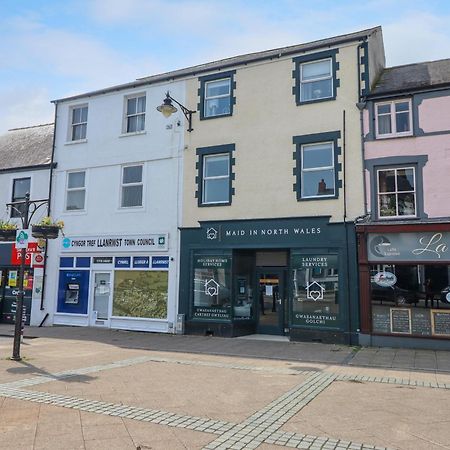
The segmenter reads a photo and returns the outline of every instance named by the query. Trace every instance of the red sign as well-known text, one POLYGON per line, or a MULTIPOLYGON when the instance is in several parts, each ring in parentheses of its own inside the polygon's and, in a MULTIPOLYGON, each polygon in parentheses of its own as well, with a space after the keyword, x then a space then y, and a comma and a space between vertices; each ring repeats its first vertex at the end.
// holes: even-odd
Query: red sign
MULTIPOLYGON (((38 251, 37 245, 38 246, 37 242, 33 242, 35 243, 29 243, 26 252, 25 265, 30 265, 32 257, 32 254, 38 251)), ((11 258, 11 264, 14 265, 20 265, 21 263, 21 250, 16 248, 14 243, 12 247, 11 258)))
POLYGON ((41 253, 33 253, 32 256, 32 267, 35 268, 43 268, 44 266, 44 261, 45 259, 43 254, 41 253))

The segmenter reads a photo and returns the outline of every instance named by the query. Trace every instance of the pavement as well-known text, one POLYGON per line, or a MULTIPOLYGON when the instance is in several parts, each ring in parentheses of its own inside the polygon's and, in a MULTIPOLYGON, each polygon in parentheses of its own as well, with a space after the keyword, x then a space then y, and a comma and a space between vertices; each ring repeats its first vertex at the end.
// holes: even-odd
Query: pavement
POLYGON ((0 449, 141 449, 175 450, 180 449, 269 449, 298 448, 314 450, 349 449, 450 449, 450 352, 441 351, 351 347, 316 343, 294 343, 258 337, 247 339, 167 335, 87 328, 66 327, 26 328, 21 353, 23 360, 19 362, 9 360, 12 349, 12 326, 0 324, 0 449))

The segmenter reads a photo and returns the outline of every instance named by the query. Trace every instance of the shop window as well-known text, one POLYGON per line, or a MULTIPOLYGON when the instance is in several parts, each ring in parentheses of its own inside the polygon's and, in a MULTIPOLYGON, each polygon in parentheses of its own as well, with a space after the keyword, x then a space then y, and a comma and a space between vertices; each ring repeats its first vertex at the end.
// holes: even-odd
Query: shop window
POLYGON ((232 286, 231 281, 232 277, 231 272, 231 256, 207 255, 194 255, 193 278, 193 318, 216 320, 227 320, 231 318, 231 304, 232 286))
POLYGON ((372 307, 372 331, 376 334, 383 334, 438 337, 450 338, 450 266, 446 265, 422 264, 379 264, 370 266, 370 287, 372 307))
POLYGON ((376 136, 379 138, 407 136, 412 134, 411 121, 411 101, 409 100, 401 100, 379 103, 375 104, 376 112, 376 136))
POLYGON ((87 131, 88 109, 87 104, 82 106, 78 106, 72 107, 70 111, 71 113, 70 141, 83 141, 86 139, 87 131))
POLYGON ((77 172, 71 172, 67 174, 67 180, 66 203, 66 211, 81 211, 85 209, 86 183, 86 171, 79 171, 77 172))
POLYGON ((146 98, 146 95, 139 95, 129 96, 125 98, 126 102, 125 129, 124 131, 127 133, 135 133, 145 131, 146 98))
POLYGON ((119 271, 114 272, 113 316, 120 317, 152 318, 163 319, 167 318, 168 284, 168 271, 119 271))
POLYGON ((200 102, 199 107, 201 120, 227 116, 231 116, 233 112, 233 106, 235 102, 235 98, 233 96, 235 86, 234 77, 235 71, 220 73, 206 76, 199 79, 200 83, 200 102))
POLYGON ((334 100, 336 96, 337 87, 339 87, 339 80, 337 77, 337 72, 340 64, 336 62, 337 49, 327 51, 306 55, 294 58, 295 69, 293 74, 295 81, 294 93, 296 98, 297 105, 305 104, 320 101, 325 101, 334 100))
MULTIPOLYGON (((13 179, 12 195, 12 202, 20 202, 25 200, 26 193, 30 193, 31 182, 31 178, 26 178, 13 179)), ((25 204, 19 205, 11 208, 11 217, 16 218, 20 217, 25 211, 25 204)))
POLYGON ((416 217, 416 190, 415 171, 414 167, 406 167, 404 168, 397 168, 381 169, 377 170, 378 204, 378 208, 379 218, 416 217))
POLYGON ((122 168, 121 202, 121 208, 140 207, 143 205, 143 165, 135 165, 133 166, 126 166, 122 168))
POLYGON ((293 294, 293 324, 311 327, 338 327, 339 305, 339 289, 338 256, 335 254, 315 254, 313 255, 293 254, 291 258, 293 294))

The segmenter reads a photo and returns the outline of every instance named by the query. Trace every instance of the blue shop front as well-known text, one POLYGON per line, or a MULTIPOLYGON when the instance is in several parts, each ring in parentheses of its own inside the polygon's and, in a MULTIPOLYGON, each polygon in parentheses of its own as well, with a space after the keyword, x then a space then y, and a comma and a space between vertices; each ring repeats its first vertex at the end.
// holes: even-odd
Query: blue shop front
POLYGON ((185 332, 189 334, 224 336, 230 337, 257 333, 289 336, 291 340, 343 343, 356 343, 358 328, 358 302, 355 234, 353 224, 329 223, 329 217, 297 218, 202 222, 198 228, 181 228, 181 261, 179 303, 179 312, 185 316, 185 332))

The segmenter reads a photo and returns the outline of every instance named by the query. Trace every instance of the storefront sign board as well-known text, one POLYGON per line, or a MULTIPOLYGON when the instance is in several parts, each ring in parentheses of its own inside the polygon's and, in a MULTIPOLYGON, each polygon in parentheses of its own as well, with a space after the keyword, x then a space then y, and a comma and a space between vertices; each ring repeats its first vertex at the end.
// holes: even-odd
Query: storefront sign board
POLYGON ((370 262, 397 261, 411 262, 418 261, 445 262, 450 262, 450 232, 436 232, 408 233, 399 233, 369 234, 368 239, 368 257, 370 262))
POLYGON ((88 253, 99 252, 104 253, 121 252, 168 251, 168 234, 162 234, 126 235, 113 235, 91 236, 68 236, 61 240, 61 253, 88 253))

